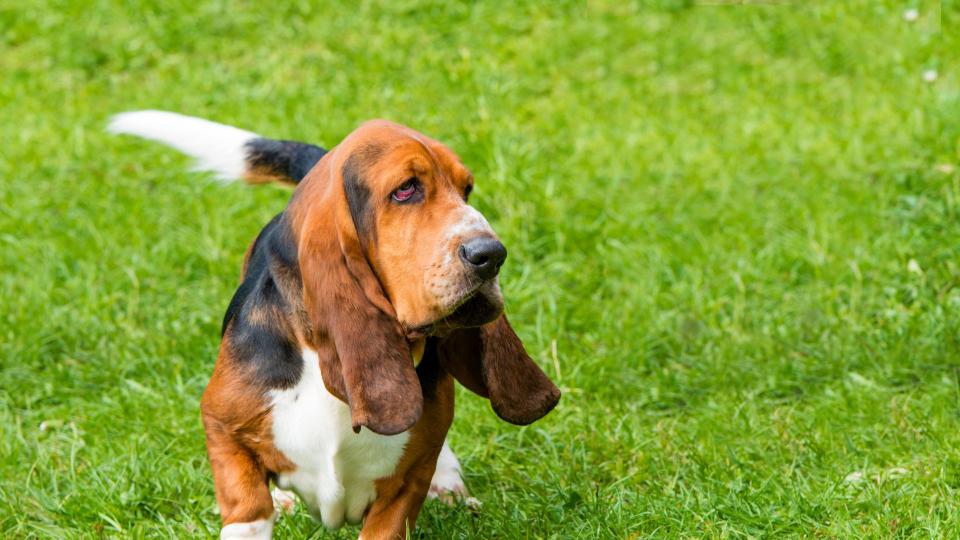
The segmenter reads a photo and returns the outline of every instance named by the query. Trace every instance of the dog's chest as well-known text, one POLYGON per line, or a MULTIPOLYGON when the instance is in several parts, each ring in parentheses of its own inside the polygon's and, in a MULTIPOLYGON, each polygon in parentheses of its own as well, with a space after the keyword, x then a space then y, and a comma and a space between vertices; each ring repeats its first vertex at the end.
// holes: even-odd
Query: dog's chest
POLYGON ((374 480, 388 476, 394 471, 409 437, 408 432, 387 437, 364 429, 358 434, 353 432, 349 407, 328 392, 323 383, 316 352, 306 348, 302 353, 304 364, 300 381, 292 388, 272 393, 272 410, 274 445, 297 467, 294 471, 280 474, 277 479, 279 487, 296 491, 312 513, 328 527, 337 528, 345 522, 359 523, 366 509, 376 497, 374 480))

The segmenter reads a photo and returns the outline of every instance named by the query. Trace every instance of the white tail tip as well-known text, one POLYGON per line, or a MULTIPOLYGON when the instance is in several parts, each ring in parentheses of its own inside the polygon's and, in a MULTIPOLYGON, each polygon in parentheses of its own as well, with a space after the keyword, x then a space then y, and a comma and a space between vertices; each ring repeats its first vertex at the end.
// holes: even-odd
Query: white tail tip
POLYGON ((144 110, 117 114, 111 118, 106 130, 112 133, 133 135, 160 142, 196 159, 194 169, 213 172, 217 178, 223 181, 235 180, 243 177, 246 170, 246 143, 260 137, 256 133, 203 119, 171 112, 152 110, 144 110))

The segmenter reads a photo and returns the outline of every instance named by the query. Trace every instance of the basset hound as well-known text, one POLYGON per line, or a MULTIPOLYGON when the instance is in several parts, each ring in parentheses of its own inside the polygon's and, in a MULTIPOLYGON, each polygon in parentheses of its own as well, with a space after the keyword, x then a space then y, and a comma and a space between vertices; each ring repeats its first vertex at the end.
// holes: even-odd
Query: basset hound
POLYGON ((505 316, 497 276, 507 251, 483 216, 468 204, 474 177, 448 147, 412 129, 380 119, 363 124, 329 151, 309 144, 263 138, 251 132, 197 118, 162 111, 139 111, 115 115, 108 129, 163 142, 198 159, 198 166, 226 179, 242 178, 251 183, 279 182, 297 185, 286 208, 263 228, 245 255, 240 285, 225 314, 219 354, 200 406, 222 523, 221 538, 271 538, 276 513, 269 483, 296 493, 314 516, 329 528, 361 523, 361 539, 401 539, 412 529, 428 492, 465 494, 456 458, 444 441, 454 415, 454 379, 473 392, 488 399, 498 417, 515 424, 529 424, 551 411, 561 397, 558 389, 530 358, 505 316))

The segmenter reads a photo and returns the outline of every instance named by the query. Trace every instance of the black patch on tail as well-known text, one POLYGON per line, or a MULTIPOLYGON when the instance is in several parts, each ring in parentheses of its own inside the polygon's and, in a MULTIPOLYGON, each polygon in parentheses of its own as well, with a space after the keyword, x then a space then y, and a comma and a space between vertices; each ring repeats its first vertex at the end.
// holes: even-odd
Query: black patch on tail
POLYGON ((320 159, 328 152, 324 149, 315 145, 293 141, 258 138, 245 143, 247 154, 247 166, 249 171, 265 176, 279 176, 288 179, 294 183, 300 182, 320 159))

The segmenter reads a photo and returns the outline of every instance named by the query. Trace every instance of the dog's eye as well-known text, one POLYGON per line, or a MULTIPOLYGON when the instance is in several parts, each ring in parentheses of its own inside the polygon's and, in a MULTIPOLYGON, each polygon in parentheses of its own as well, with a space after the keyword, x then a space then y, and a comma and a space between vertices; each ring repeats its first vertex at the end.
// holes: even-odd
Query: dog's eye
POLYGON ((469 197, 472 192, 473 188, 473 184, 469 184, 465 187, 464 192, 464 200, 467 201, 469 197))
POLYGON ((396 202, 406 202, 413 198, 419 192, 419 181, 415 178, 410 178, 392 193, 391 196, 396 202))

